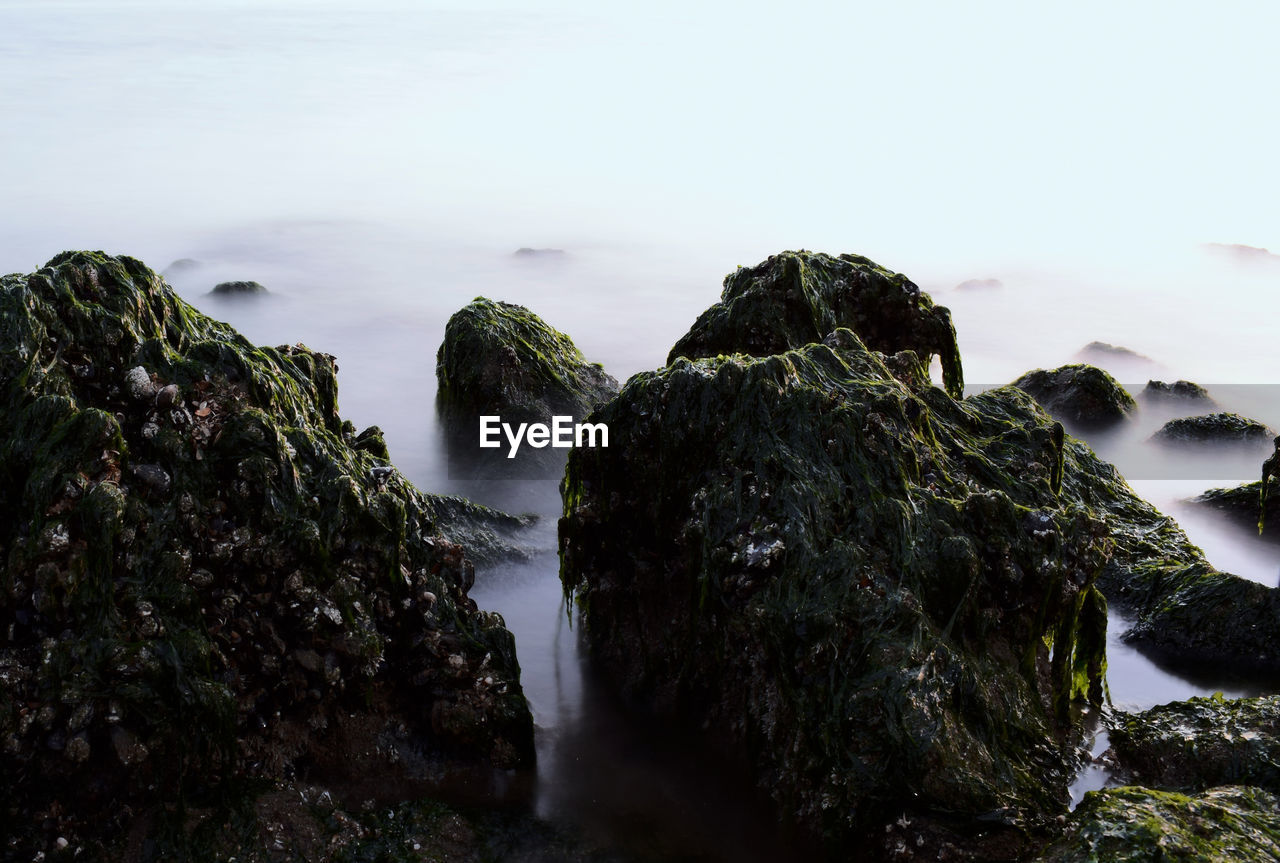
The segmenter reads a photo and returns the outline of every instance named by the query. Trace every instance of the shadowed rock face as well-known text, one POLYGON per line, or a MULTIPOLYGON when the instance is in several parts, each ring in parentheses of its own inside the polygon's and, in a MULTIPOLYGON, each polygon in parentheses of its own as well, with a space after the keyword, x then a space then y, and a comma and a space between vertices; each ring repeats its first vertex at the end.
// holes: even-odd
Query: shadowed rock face
POLYGON ((1212 405, 1213 401, 1208 392, 1203 386, 1184 380, 1178 380, 1172 383, 1150 379, 1140 395, 1145 399, 1156 403, 1186 401, 1199 402, 1206 405, 1212 405))
POLYGON ((504 421, 548 423, 553 415, 571 415, 579 420, 618 391, 618 383, 598 365, 587 363, 571 339, 522 306, 478 298, 450 317, 437 357, 438 408, 450 431, 475 438, 477 417, 483 414, 500 414, 504 421))
POLYGON ((446 760, 513 768, 533 758, 531 717, 520 687, 513 639, 498 616, 479 611, 466 594, 474 575, 467 546, 492 557, 513 550, 494 530, 517 527, 517 520, 458 499, 420 494, 390 465, 377 429, 360 434, 338 416, 334 358, 303 347, 261 348, 185 304, 150 269, 130 258, 80 252, 61 254, 38 272, 0 279, 0 558, 0 676, 0 722, 6 823, 19 823, 27 809, 56 799, 88 823, 103 806, 141 810, 227 778, 285 775, 303 763, 332 773, 390 768, 383 760, 346 762, 334 752, 399 752, 425 763, 446 760))
POLYGON ((635 376, 596 416, 618 430, 609 450, 573 450, 564 481, 565 514, 561 524, 562 579, 581 610, 587 644, 606 677, 632 702, 705 728, 712 743, 748 764, 782 811, 834 848, 861 847, 905 811, 911 815, 910 838, 943 835, 962 846, 980 822, 1031 825, 1066 808, 1072 704, 1100 700, 1106 606, 1091 583, 1106 561, 1104 526, 1073 498, 1055 494, 1056 464, 1093 459, 1021 391, 1007 387, 957 402, 926 382, 904 383, 849 330, 839 330, 823 343, 767 357, 676 358, 667 368, 635 376))
POLYGON ((1168 445, 1215 443, 1261 445, 1269 444, 1275 435, 1274 431, 1264 424, 1233 413, 1219 412, 1200 416, 1177 418, 1166 423, 1151 436, 1153 441, 1168 445))
POLYGON ((947 392, 959 399, 963 389, 963 374, 949 309, 937 305, 905 276, 890 271, 861 256, 845 254, 835 257, 820 253, 786 251, 752 268, 741 268, 726 277, 720 302, 706 310, 668 355, 668 366, 681 357, 692 359, 737 353, 764 357, 821 341, 836 328, 847 328, 855 332, 867 348, 889 354, 912 350, 927 367, 932 355, 940 356, 947 392))
POLYGON ((1137 408, 1135 400, 1106 372, 1096 367, 1082 364, 1071 364, 1051 370, 1035 370, 1024 375, 1012 384, 1027 392, 1052 415, 1074 429, 1085 431, 1105 430, 1122 422, 1137 408))

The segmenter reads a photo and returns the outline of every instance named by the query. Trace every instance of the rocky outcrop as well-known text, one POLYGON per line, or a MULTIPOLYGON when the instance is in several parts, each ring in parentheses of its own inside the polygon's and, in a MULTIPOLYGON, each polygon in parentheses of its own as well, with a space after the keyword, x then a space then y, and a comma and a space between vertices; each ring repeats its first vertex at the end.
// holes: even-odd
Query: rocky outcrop
POLYGON ((1184 380, 1178 380, 1172 383, 1154 380, 1149 380, 1140 395, 1144 400, 1154 403, 1196 402, 1209 405, 1213 404, 1213 400, 1205 388, 1192 382, 1184 380))
POLYGON ((1119 361, 1127 363, 1155 364, 1151 358, 1129 348, 1100 341, 1094 341, 1087 344, 1078 351, 1076 355, 1079 359, 1089 362, 1104 362, 1119 361))
POLYGON ((956 402, 924 379, 905 384, 850 330, 837 330, 825 342, 767 357, 676 358, 663 370, 638 375, 594 417, 619 430, 609 449, 574 450, 566 470, 561 534, 562 578, 581 611, 590 654, 614 686, 633 703, 706 729, 709 739, 748 766, 781 809, 834 848, 850 848, 901 816, 914 825, 905 841, 966 843, 979 829, 1030 828, 1067 807, 1066 785, 1073 768, 1071 707, 1101 699, 1106 606, 1092 582, 1106 561, 1105 525, 1065 492, 1061 461, 1091 457, 1021 391, 1006 387, 956 402))
POLYGON ((1157 861, 1196 861, 1200 863, 1270 863, 1280 857, 1280 799, 1265 791, 1250 787, 1226 786, 1192 796, 1138 787, 1122 787, 1089 793, 1071 816, 1065 838, 1055 843, 1037 859, 1043 863, 1096 863, 1100 861, 1119 863, 1153 863, 1157 861))
POLYGON ((788 251, 775 255, 753 268, 741 268, 726 277, 720 301, 705 311, 668 354, 668 366, 680 358, 695 359, 739 352, 761 358, 819 342, 839 327, 853 330, 867 348, 890 355, 905 351, 913 352, 912 362, 928 367, 932 355, 940 357, 946 390, 958 399, 964 390, 961 362, 949 309, 937 305, 906 277, 883 268, 863 256, 844 254, 835 257, 820 253, 788 251))
POLYGON ((208 293, 212 295, 225 296, 258 295, 268 293, 267 287, 255 281, 229 281, 219 283, 208 293))
MULTIPOLYGON (((504 450, 479 450, 479 418, 484 415, 500 416, 504 423, 549 423, 558 415, 581 419, 616 393, 619 385, 599 364, 587 363, 571 339, 522 306, 478 298, 450 317, 437 357, 438 407, 450 448, 451 463, 465 469, 508 468, 504 450), (485 456, 495 456, 492 464, 485 456)), ((537 470, 548 461, 554 462, 556 478, 563 462, 563 451, 524 449, 524 460, 513 467, 537 470)))
POLYGON ((1131 395, 1106 372, 1094 366, 1079 364, 1072 364, 1049 370, 1042 369, 1028 372, 1012 384, 1027 392, 1051 414, 1070 428, 1086 432, 1104 430, 1118 425, 1138 408, 1131 395))
POLYGON ((1238 444, 1267 447, 1275 436, 1275 432, 1264 424, 1233 413, 1219 412, 1211 414, 1173 419, 1163 425, 1151 438, 1155 442, 1168 445, 1209 444, 1238 444))
POLYGON ((1130 780, 1146 786, 1193 792, 1230 784, 1258 786, 1274 793, 1280 792, 1280 695, 1230 700, 1218 695, 1162 705, 1139 713, 1117 715, 1117 722, 1110 732, 1110 740, 1116 763, 1130 780))
POLYGON ((420 494, 389 463, 377 430, 360 434, 338 415, 334 357, 302 347, 261 348, 185 304, 150 269, 130 258, 80 252, 61 254, 35 273, 0 279, 0 484, 0 556, 4 589, 0 591, 0 739, 4 740, 3 820, 10 824, 53 822, 59 831, 146 830, 126 817, 227 781, 317 769, 335 776, 394 760, 426 766, 443 760, 506 767, 531 763, 532 719, 519 684, 513 639, 498 616, 478 610, 466 594, 475 573, 462 540, 497 555, 507 546, 495 531, 517 522, 460 500, 420 494), (364 760, 333 755, 358 750, 364 760))

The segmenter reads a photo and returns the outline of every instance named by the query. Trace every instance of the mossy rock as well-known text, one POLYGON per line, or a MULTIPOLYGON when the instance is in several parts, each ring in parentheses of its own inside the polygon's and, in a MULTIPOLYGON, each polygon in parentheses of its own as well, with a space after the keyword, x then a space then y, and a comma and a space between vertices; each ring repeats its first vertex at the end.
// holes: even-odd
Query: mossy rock
POLYGON ((1102 699, 1106 608, 1093 580, 1107 561, 1106 526, 1066 491, 1076 459, 1093 459, 1020 390, 1005 386, 958 402, 925 382, 909 388, 851 331, 841 329, 822 343, 768 357, 677 358, 664 369, 635 376, 595 417, 616 430, 610 448, 572 451, 563 484, 562 580, 580 610, 590 654, 612 686, 635 705, 706 729, 710 741, 746 765, 786 815, 835 851, 849 850, 906 812, 919 839, 941 823, 964 835, 1003 829, 1019 836, 1067 807, 1066 787, 1074 768, 1075 708, 1102 699))
POLYGON ((1280 792, 1280 695, 1229 700, 1218 695, 1162 705, 1139 713, 1119 714, 1109 738, 1118 766, 1137 784, 1183 791, 1199 791, 1223 785, 1247 785, 1261 787, 1273 793, 1280 792))
POLYGON ((198 313, 138 260, 95 252, 62 253, 37 272, 0 278, 0 482, 9 492, 0 498, 0 674, 0 739, 4 739, 2 818, 15 824, 52 802, 89 820, 105 807, 118 828, 120 813, 178 800, 215 783, 325 766, 341 775, 343 762, 326 754, 360 736, 373 752, 380 735, 392 733, 421 759, 509 767, 528 764, 533 757, 531 716, 520 686, 513 639, 499 616, 478 610, 466 594, 475 572, 460 539, 493 554, 514 550, 495 532, 519 521, 464 501, 421 494, 390 465, 377 430, 360 435, 338 415, 334 357, 302 347, 256 348, 228 326, 198 313))
POLYGON ((1270 863, 1280 858, 1280 799, 1265 791, 1244 785, 1216 788, 1194 796, 1139 787, 1121 787, 1088 793, 1071 817, 1066 836, 1053 844, 1037 859, 1042 863, 1247 863, 1270 863))
POLYGON ((229 281, 219 283, 208 293, 218 296, 232 296, 259 295, 268 293, 268 288, 255 281, 229 281))
POLYGON ((1087 432, 1106 429, 1118 425, 1137 409, 1136 401, 1108 372, 1094 366, 1082 364, 1071 364, 1051 370, 1037 369, 1024 375, 1012 384, 1027 392, 1052 415, 1074 429, 1087 432))
POLYGON ((957 399, 963 392, 963 373, 951 315, 902 274, 892 272, 862 256, 847 254, 836 256, 805 251, 788 251, 772 256, 755 267, 739 269, 725 278, 721 301, 707 309, 672 349, 666 362, 671 365, 678 358, 696 359, 738 353, 760 357, 773 355, 821 341, 837 328, 851 329, 869 349, 889 354, 912 350, 926 369, 933 355, 940 356, 946 390, 957 399))
MULTIPOLYGON (((1215 510, 1226 516, 1228 520, 1251 533, 1257 533, 1261 508, 1261 481, 1256 481, 1229 488, 1210 489, 1187 501, 1193 504, 1215 510)), ((1266 516, 1263 522, 1262 538, 1271 542, 1280 542, 1280 480, 1270 479, 1266 507, 1266 516)))
POLYGON ((1204 404, 1212 404, 1213 400, 1206 389, 1201 385, 1185 380, 1178 380, 1172 383, 1154 380, 1149 380, 1141 394, 1142 399, 1154 403, 1198 402, 1204 404))
POLYGON ((1264 424, 1234 413, 1219 412, 1211 414, 1178 418, 1169 421, 1152 435, 1152 441, 1168 445, 1203 444, 1207 443, 1252 445, 1266 447, 1275 436, 1275 432, 1264 424))
MULTIPOLYGON (((514 427, 521 423, 550 424, 554 416, 571 416, 577 421, 618 392, 618 383, 597 364, 587 363, 571 339, 522 306, 480 297, 454 314, 446 325, 445 336, 437 354, 436 374, 438 383, 437 405, 452 458, 467 469, 493 467, 506 471, 506 442, 497 450, 479 450, 479 416, 494 415, 514 427), (491 466, 484 457, 490 455, 497 459, 491 466)), ((554 476, 559 477, 564 452, 550 449, 536 450, 525 446, 516 469, 536 470, 549 460, 554 462, 554 476)))

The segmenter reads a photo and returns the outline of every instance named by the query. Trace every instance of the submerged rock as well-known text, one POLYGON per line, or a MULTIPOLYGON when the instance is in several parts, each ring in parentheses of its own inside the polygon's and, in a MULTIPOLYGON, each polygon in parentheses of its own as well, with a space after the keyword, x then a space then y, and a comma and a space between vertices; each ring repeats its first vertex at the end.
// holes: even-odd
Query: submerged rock
MULTIPOLYGON (((505 447, 482 452, 478 447, 479 418, 484 415, 500 416, 503 423, 550 423, 558 415, 581 419, 619 391, 617 381, 598 364, 587 363, 571 339, 522 306, 478 298, 450 317, 437 357, 436 372, 438 384, 437 405, 452 453, 473 459, 493 454, 499 468, 506 467, 505 447)), ((558 477, 564 451, 524 448, 525 458, 536 458, 535 469, 548 459, 554 459, 558 477)))
POLYGON ((1275 432, 1266 425, 1234 413, 1219 412, 1211 414, 1173 419, 1166 423, 1152 435, 1152 440, 1158 443, 1177 445, 1202 443, 1266 445, 1274 438, 1275 432))
POLYGON ((1122 422, 1137 409, 1137 404, 1130 394, 1102 369, 1085 364, 1072 364, 1049 370, 1035 370, 1023 375, 1013 385, 1027 392, 1052 415, 1074 429, 1085 431, 1097 431, 1113 427, 1122 422))
POLYGON ((964 388, 961 362, 949 309, 937 305, 906 277, 883 268, 863 256, 845 254, 835 257, 820 253, 788 251, 775 255, 753 268, 740 268, 725 278, 720 302, 707 309, 673 348, 667 359, 668 366, 681 357, 692 359, 739 353, 762 358, 821 341, 837 328, 850 328, 869 349, 889 354, 911 350, 926 369, 933 355, 940 357, 947 392, 959 399, 964 388))
POLYGON ((1280 799, 1265 791, 1250 787, 1226 786, 1192 796, 1138 787, 1121 787, 1087 793, 1081 805, 1072 814, 1065 838, 1055 843, 1037 859, 1043 863, 1156 863, 1160 861, 1197 861, 1203 863, 1269 863, 1280 858, 1280 799))
POLYGON ((1099 341, 1094 341, 1087 344, 1078 351, 1076 356, 1083 360, 1103 361, 1116 360, 1132 363, 1143 363, 1154 364, 1154 360, 1145 355, 1126 347, 1099 341))
POLYGON ((1186 380, 1178 380, 1172 383, 1154 380, 1149 380, 1141 395, 1143 399, 1152 402, 1167 402, 1190 401, 1212 404, 1213 400, 1206 389, 1202 386, 1186 380))
POLYGON ((228 281, 217 284, 209 293, 213 295, 223 296, 264 294, 269 292, 266 287, 255 281, 228 281))
POLYGON ((955 289, 962 291, 980 291, 997 290, 1003 288, 1003 284, 1001 280, 993 278, 977 278, 964 281, 956 285, 955 289))
POLYGON ((1140 713, 1120 714, 1116 725, 1110 732, 1110 741, 1118 766, 1137 784, 1186 791, 1199 791, 1227 784, 1258 786, 1274 793, 1280 791, 1280 695, 1228 700, 1220 695, 1161 705, 1140 713))
MULTIPOLYGON (((665 369, 632 377, 620 395, 594 415, 619 430, 611 448, 572 451, 563 486, 562 579, 581 612, 590 653, 611 684, 633 703, 705 729, 711 741, 747 766, 785 814, 836 850, 887 841, 885 824, 914 824, 891 834, 895 842, 964 845, 982 831, 1013 837, 1064 810, 1073 763, 1073 708, 1101 700, 1106 609, 1092 582, 1107 560, 1104 525, 1073 497, 1058 493, 1062 460, 1091 457, 1021 391, 1007 386, 957 402, 924 381, 906 385, 852 331, 840 329, 826 341, 768 357, 675 358, 665 369)), ((794 256, 777 263, 783 274, 808 265, 794 256)))
POLYGON ((1232 522, 1252 533, 1257 533, 1258 525, 1263 524, 1262 538, 1280 543, 1280 482, 1270 482, 1266 504, 1265 518, 1260 520, 1261 508, 1261 482, 1257 481, 1230 488, 1210 489, 1191 499, 1190 503, 1216 510, 1224 515, 1232 522))
POLYGON ((92 251, 58 255, 38 272, 0 279, 0 482, 12 492, 0 497, 0 634, 0 727, 4 821, 18 825, 44 805, 75 813, 89 830, 130 829, 125 811, 141 812, 222 781, 324 768, 337 778, 371 764, 349 765, 332 753, 356 748, 387 770, 395 753, 412 751, 420 764, 446 760, 514 768, 533 759, 531 716, 520 687, 513 638, 497 615, 479 611, 466 593, 475 573, 460 539, 502 550, 495 528, 515 521, 460 500, 420 494, 386 460, 379 434, 360 435, 338 416, 334 358, 302 347, 261 348, 188 306, 139 261, 92 251), (390 733, 400 748, 379 742, 390 733))

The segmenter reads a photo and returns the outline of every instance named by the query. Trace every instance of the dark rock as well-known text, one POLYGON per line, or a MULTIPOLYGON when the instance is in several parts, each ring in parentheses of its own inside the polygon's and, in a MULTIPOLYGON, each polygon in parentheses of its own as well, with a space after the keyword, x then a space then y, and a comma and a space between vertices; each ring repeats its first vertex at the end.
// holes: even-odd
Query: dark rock
POLYGON ((1074 429, 1085 431, 1096 431, 1113 427, 1123 421, 1138 408, 1132 396, 1105 371, 1091 365, 1073 364, 1050 370, 1035 370, 1024 375, 1012 384, 1027 392, 1052 415, 1074 429))
POLYGON ((1158 443, 1175 445, 1208 443, 1227 444, 1268 445, 1275 436, 1275 432, 1266 425, 1233 413, 1220 412, 1206 415, 1178 418, 1169 421, 1153 434, 1151 440, 1158 443))
MULTIPOLYGON (((499 466, 505 466, 505 450, 478 450, 479 416, 495 415, 514 426, 523 422, 549 424, 556 415, 581 419, 618 392, 618 384, 600 365, 587 363, 571 339, 522 306, 478 298, 450 317, 437 357, 437 405, 452 452, 474 457, 495 453, 499 466)), ((555 460, 555 477, 563 461, 563 450, 523 448, 526 457, 544 456, 555 460)))
POLYGON ((1087 793, 1081 805, 1072 814, 1065 837, 1044 851, 1038 859, 1042 863, 1156 863, 1160 861, 1198 861, 1202 863, 1266 863, 1280 859, 1280 799, 1265 791, 1245 786, 1226 786, 1192 796, 1140 787, 1122 787, 1087 793))
POLYGON ((228 281, 217 284, 209 293, 213 295, 223 296, 264 294, 269 292, 266 287, 255 281, 228 281))
MULTIPOLYGON (((839 329, 827 341, 769 357, 676 358, 665 369, 632 377, 620 395, 593 415, 619 431, 610 448, 573 450, 563 483, 562 579, 581 612, 589 651, 607 680, 631 703, 704 729, 708 739, 747 766, 785 814, 833 849, 850 849, 904 819, 907 848, 945 827, 959 836, 1017 826, 1033 833, 1067 805, 1074 706, 1101 699, 1106 605, 1092 583, 1106 561, 1105 525, 1081 504, 1079 461, 1101 476, 1105 469, 1019 390, 1007 386, 956 402, 934 386, 912 388, 900 382, 852 331, 839 329)), ((1026 835, 1010 830, 1001 834, 1017 845, 1026 835)), ((795 255, 781 269, 808 267, 795 255)))
POLYGON ((1142 399, 1157 403, 1162 402, 1192 401, 1212 404, 1213 400, 1204 387, 1189 381, 1181 380, 1170 383, 1150 379, 1141 394, 1142 399))
POLYGON ((1003 288, 1003 284, 1000 279, 990 278, 982 278, 980 279, 969 279, 958 284, 955 289, 962 291, 982 291, 997 290, 1003 288))
POLYGON ((1261 482, 1253 482, 1230 488, 1211 489, 1193 498, 1188 502, 1221 512, 1232 522, 1251 533, 1257 533, 1259 524, 1263 525, 1262 538, 1272 542, 1280 542, 1280 495, 1278 482, 1271 482, 1266 505, 1266 518, 1260 520, 1261 482))
POLYGON ((518 521, 457 499, 420 494, 396 472, 378 482, 368 476, 380 458, 353 445, 354 429, 338 417, 334 358, 302 347, 261 348, 188 306, 138 260, 77 251, 59 255, 37 273, 0 278, 0 484, 0 548, 4 549, 0 603, 0 718, 1 820, 10 825, 51 802, 90 821, 106 810, 100 830, 129 829, 127 812, 154 811, 224 781, 279 777, 306 763, 342 779, 345 762, 331 756, 337 741, 370 753, 387 725, 403 726, 415 752, 442 762, 514 767, 532 761, 532 720, 518 680, 513 638, 497 616, 478 611, 464 589, 474 571, 460 538, 493 555, 505 546, 495 531, 518 521), (145 400, 148 383, 174 397, 160 413, 145 400), (74 742, 70 757, 43 746, 52 733, 74 742), (86 357, 105 372, 91 379, 73 373, 86 357))
POLYGON ((1119 714, 1109 738, 1117 765, 1136 784, 1192 792, 1230 784, 1258 786, 1274 793, 1280 792, 1280 695, 1228 700, 1220 695, 1166 704, 1139 713, 1119 714))
POLYGON ((964 387, 961 362, 949 309, 937 305, 904 275, 890 272, 864 257, 848 254, 835 257, 820 253, 788 251, 775 255, 753 268, 740 268, 725 278, 720 302, 707 309, 672 349, 666 362, 670 365, 679 357, 693 359, 740 353, 761 358, 819 342, 839 327, 851 329, 869 349, 889 354, 911 349, 926 366, 934 355, 940 356, 946 390, 955 398, 960 398, 964 387))

